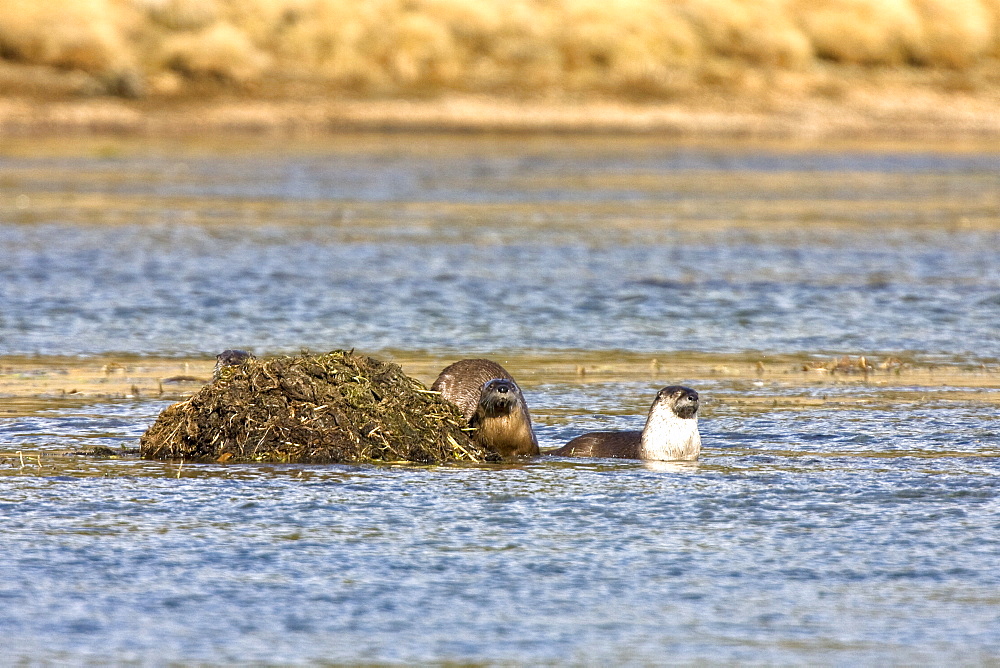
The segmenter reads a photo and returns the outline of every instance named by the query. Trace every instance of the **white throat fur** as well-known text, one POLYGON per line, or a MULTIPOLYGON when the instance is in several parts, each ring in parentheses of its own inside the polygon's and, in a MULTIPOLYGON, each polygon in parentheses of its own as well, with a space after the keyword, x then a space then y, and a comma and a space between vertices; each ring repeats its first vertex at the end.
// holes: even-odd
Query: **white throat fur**
POLYGON ((700 453, 701 441, 697 423, 697 416, 689 418, 682 418, 676 415, 669 405, 656 405, 651 412, 641 435, 641 457, 645 459, 666 461, 683 460, 691 461, 697 460, 700 453))

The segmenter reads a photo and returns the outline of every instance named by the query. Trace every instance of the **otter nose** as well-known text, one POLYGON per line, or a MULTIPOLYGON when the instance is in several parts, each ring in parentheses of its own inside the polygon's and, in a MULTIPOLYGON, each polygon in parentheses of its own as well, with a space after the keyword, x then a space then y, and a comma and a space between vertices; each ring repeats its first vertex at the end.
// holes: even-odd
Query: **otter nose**
POLYGON ((499 385, 495 390, 499 393, 508 393, 508 387, 504 385, 499 385))

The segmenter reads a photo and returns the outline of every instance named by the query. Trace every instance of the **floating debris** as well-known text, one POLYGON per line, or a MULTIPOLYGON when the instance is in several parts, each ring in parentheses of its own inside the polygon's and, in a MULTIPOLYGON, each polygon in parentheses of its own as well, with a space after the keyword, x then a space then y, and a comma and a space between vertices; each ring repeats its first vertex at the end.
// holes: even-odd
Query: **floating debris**
POLYGON ((885 371, 892 371, 899 373, 905 363, 894 357, 889 357, 876 364, 864 356, 853 357, 849 356, 843 356, 832 360, 807 362, 801 365, 801 371, 815 371, 820 373, 859 374, 867 375, 877 369, 885 371))
POLYGON ((219 369, 218 378, 190 398, 166 408, 140 440, 140 452, 144 458, 224 462, 334 463, 339 462, 415 462, 424 463, 500 461, 499 456, 472 442, 467 424, 456 407, 405 374, 399 366, 352 352, 336 351, 325 354, 248 360, 219 369))
POLYGON ((137 448, 128 448, 124 446, 116 449, 105 446, 94 446, 94 447, 77 450, 66 453, 72 456, 89 457, 97 459, 114 459, 139 456, 141 451, 137 448))

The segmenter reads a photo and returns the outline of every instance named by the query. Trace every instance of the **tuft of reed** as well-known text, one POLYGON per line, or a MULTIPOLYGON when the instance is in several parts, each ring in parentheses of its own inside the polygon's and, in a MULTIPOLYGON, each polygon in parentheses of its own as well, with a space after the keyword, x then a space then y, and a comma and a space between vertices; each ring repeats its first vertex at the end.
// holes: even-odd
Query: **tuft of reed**
POLYGON ((256 360, 220 369, 219 378, 190 398, 166 408, 140 439, 140 453, 144 458, 220 462, 334 463, 339 462, 413 462, 426 463, 499 461, 499 456, 474 443, 459 410, 393 364, 344 350, 324 354, 256 360))

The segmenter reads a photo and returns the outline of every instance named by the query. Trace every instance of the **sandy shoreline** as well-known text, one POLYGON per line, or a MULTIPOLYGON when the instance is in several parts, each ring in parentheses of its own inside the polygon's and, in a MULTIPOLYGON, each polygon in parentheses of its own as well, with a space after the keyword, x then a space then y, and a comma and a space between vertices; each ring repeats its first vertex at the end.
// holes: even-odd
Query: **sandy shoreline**
POLYGON ((988 91, 972 94, 958 94, 922 87, 885 92, 857 89, 842 99, 779 96, 770 100, 719 99, 645 104, 607 101, 545 102, 463 96, 426 100, 288 100, 212 99, 201 102, 130 101, 113 98, 100 98, 45 101, 16 97, 0 98, 0 137, 76 134, 98 134, 156 136, 185 136, 215 134, 303 135, 362 131, 427 132, 638 134, 698 139, 721 138, 808 140, 936 141, 982 142, 986 146, 1000 146, 1000 96, 988 91))
MULTIPOLYGON (((892 393, 895 400, 923 401, 926 391, 936 387, 935 396, 957 400, 974 400, 1000 404, 1000 366, 944 365, 916 362, 901 362, 893 358, 868 358, 868 369, 862 372, 857 364, 863 358, 818 358, 801 355, 773 356, 690 354, 675 354, 658 357, 630 353, 610 354, 497 357, 519 380, 526 389, 545 383, 609 383, 646 382, 662 384, 710 380, 743 385, 754 382, 811 388, 836 385, 863 385, 892 393)), ((60 407, 92 404, 112 400, 180 400, 195 393, 211 378, 214 360, 104 356, 92 358, 0 358, 0 414, 9 417, 60 407)), ((454 359, 428 355, 404 354, 375 354, 400 365, 406 373, 429 385, 439 371, 454 359)), ((796 396, 795 392, 781 400, 790 407, 827 403, 812 391, 796 396)), ((741 393, 725 401, 772 407, 772 397, 755 401, 753 393, 741 393)))

